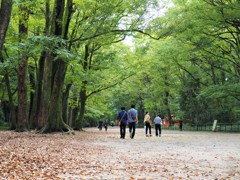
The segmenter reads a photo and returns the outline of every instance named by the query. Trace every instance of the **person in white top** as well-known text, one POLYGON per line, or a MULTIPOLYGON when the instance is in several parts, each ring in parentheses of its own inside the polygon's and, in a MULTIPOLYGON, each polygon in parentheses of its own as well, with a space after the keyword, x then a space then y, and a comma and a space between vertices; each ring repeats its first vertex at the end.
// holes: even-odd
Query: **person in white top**
POLYGON ((145 131, 147 138, 148 136, 148 129, 149 131, 149 135, 152 136, 151 133, 151 124, 149 112, 146 112, 144 119, 144 123, 146 127, 145 131))

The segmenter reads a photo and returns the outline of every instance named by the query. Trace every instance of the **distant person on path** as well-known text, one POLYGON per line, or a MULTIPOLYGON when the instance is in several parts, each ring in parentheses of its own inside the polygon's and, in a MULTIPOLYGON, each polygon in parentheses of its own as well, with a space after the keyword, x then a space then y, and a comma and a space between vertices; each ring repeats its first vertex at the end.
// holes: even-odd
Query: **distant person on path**
POLYGON ((129 128, 130 138, 133 139, 135 135, 136 125, 138 122, 138 112, 135 108, 135 105, 131 105, 131 109, 128 110, 128 124, 129 128))
POLYGON ((178 121, 180 122, 179 127, 180 127, 180 131, 182 131, 183 124, 183 120, 178 121))
POLYGON ((160 138, 161 134, 161 130, 162 120, 160 116, 161 115, 157 115, 154 120, 155 126, 156 137, 157 136, 159 136, 160 138))
POLYGON ((99 120, 98 125, 99 130, 101 131, 102 130, 103 122, 102 120, 99 120))
POLYGON ((104 123, 105 132, 106 130, 107 132, 108 126, 108 124, 106 120, 104 123))
POLYGON ((144 123, 146 127, 145 132, 145 133, 148 138, 148 129, 149 131, 149 136, 153 136, 151 134, 151 124, 149 112, 146 112, 144 119, 144 123))
POLYGON ((126 127, 128 119, 128 115, 126 111, 125 112, 125 107, 121 107, 121 109, 118 114, 117 119, 119 122, 120 120, 120 138, 125 139, 126 129, 126 127))

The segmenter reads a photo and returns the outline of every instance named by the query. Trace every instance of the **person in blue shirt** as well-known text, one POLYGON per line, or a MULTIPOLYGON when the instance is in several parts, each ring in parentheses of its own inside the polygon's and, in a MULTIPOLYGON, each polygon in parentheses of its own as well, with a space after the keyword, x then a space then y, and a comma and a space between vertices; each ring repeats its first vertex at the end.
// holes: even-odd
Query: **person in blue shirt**
POLYGON ((154 120, 155 126, 156 137, 157 136, 159 136, 160 138, 161 134, 161 130, 162 120, 160 116, 161 115, 157 115, 154 120))
POLYGON ((121 109, 118 113, 117 120, 120 121, 121 121, 120 124, 120 138, 125 139, 126 129, 127 122, 128 120, 128 116, 126 110, 125 112, 125 107, 121 107, 121 109))
POLYGON ((131 109, 128 110, 128 124, 129 128, 130 138, 133 139, 135 135, 136 124, 138 123, 138 112, 135 108, 135 105, 131 105, 131 109))

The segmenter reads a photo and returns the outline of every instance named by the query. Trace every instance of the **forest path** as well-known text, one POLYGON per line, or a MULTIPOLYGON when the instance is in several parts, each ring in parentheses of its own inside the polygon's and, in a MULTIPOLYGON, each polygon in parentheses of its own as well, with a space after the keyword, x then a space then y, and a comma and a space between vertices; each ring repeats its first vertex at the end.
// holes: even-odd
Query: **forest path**
POLYGON ((87 128, 82 132, 76 132, 76 135, 49 134, 19 133, 7 131, 0 133, 0 179, 102 179, 121 179, 151 180, 188 179, 207 179, 211 180, 216 179, 227 179, 236 180, 240 179, 240 134, 233 133, 176 131, 162 130, 162 137, 146 137, 143 129, 138 128, 134 139, 129 138, 128 128, 126 135, 126 139, 120 139, 119 131, 119 127, 109 127, 108 131, 100 131, 96 128, 87 128))

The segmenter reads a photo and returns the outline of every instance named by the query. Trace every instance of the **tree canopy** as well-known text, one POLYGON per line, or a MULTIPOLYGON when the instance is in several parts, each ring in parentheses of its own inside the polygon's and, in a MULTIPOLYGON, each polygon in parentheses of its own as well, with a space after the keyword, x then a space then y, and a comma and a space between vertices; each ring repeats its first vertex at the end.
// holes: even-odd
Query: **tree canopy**
POLYGON ((5 121, 9 123, 11 128, 20 131, 31 129, 37 129, 42 132, 81 130, 85 126, 95 126, 99 118, 109 122, 115 121, 118 110, 123 106, 129 109, 131 104, 135 103, 141 120, 146 110, 153 116, 160 114, 166 117, 172 122, 172 113, 177 121, 181 119, 190 124, 202 124, 217 119, 221 122, 238 122, 240 115, 240 92, 239 87, 240 65, 240 19, 238 13, 240 9, 240 2, 236 0, 199 0, 179 1, 115 0, 109 1, 77 0, 17 1, 1 0, 0 17, 0 121, 5 121), (127 37, 131 37, 133 45, 129 46, 124 41, 127 37))

